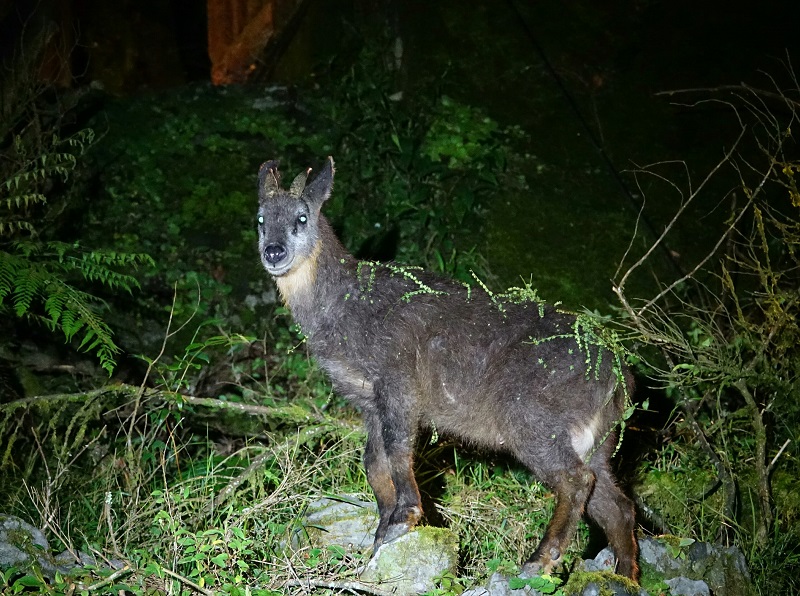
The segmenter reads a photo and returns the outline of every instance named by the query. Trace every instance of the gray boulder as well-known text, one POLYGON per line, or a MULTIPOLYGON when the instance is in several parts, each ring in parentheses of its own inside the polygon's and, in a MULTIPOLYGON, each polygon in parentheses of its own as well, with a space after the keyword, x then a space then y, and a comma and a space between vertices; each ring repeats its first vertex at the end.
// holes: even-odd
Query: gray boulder
POLYGON ((12 515, 0 514, 0 568, 4 570, 12 566, 24 572, 39 569, 45 576, 54 577, 57 567, 51 553, 47 540, 42 531, 21 519, 12 515))
MULTIPOLYGON (((450 530, 438 528, 420 527, 409 533, 381 546, 362 570, 359 580, 365 584, 377 584, 379 589, 399 595, 418 594, 435 589, 437 577, 448 571, 455 574, 459 547, 458 537, 450 530)), ((344 495, 336 499, 326 498, 317 500, 309 505, 304 524, 304 530, 309 542, 318 547, 337 545, 347 549, 365 551, 372 546, 375 531, 379 520, 376 504, 362 501, 353 495, 344 495)), ((301 537, 296 535, 293 542, 299 544, 301 537)))
MULTIPOLYGON (((703 542, 695 542, 685 546, 676 545, 676 537, 647 537, 639 540, 640 554, 640 564, 650 566, 670 584, 668 580, 682 578, 686 581, 676 583, 687 595, 694 594, 703 595, 711 593, 715 596, 752 596, 755 592, 746 564, 743 553, 736 547, 723 547, 703 542), (699 584, 692 584, 689 582, 703 582, 705 589, 699 584)), ((673 587, 672 594, 678 594, 673 587)))
MULTIPOLYGON (((46 579, 53 580, 57 572, 63 575, 69 575, 78 569, 88 566, 103 567, 108 565, 100 562, 94 557, 81 551, 65 551, 54 556, 50 549, 47 539, 41 530, 15 516, 0 513, 0 571, 13 567, 24 573, 39 571, 46 579)), ((111 560, 111 566, 116 569, 121 568, 124 563, 118 560, 111 560)))
POLYGON ((671 596, 710 596, 709 588, 705 581, 699 580, 692 580, 682 576, 665 580, 665 582, 670 588, 671 596))
POLYGON ((375 503, 362 501, 354 495, 344 495, 339 499, 324 498, 313 502, 307 508, 305 524, 305 531, 311 544, 318 546, 336 545, 346 548, 352 547, 358 550, 363 550, 371 546, 378 521, 377 507, 375 503))
POLYGON ((367 583, 378 583, 382 589, 389 590, 398 595, 418 594, 431 591, 436 588, 436 578, 447 572, 455 574, 458 557, 459 543, 457 535, 448 529, 428 527, 421 527, 381 546, 367 564, 360 577, 361 581, 367 583))
MULTIPOLYGON (((741 551, 735 547, 725 548, 705 543, 685 541, 668 537, 646 537, 639 540, 639 565, 666 581, 673 596, 752 596, 755 592, 741 551)), ((378 584, 380 589, 402 594, 411 594, 429 591, 436 587, 435 578, 447 570, 455 572, 458 550, 457 537, 446 529, 421 528, 382 546, 365 567, 361 576, 361 582, 378 584)), ((377 506, 372 502, 363 501, 353 495, 344 495, 337 499, 321 499, 309 505, 304 530, 314 546, 338 545, 345 548, 365 551, 371 546, 378 521, 377 506)), ((582 561, 579 570, 597 574, 581 590, 581 596, 596 596, 601 593, 606 594, 648 596, 644 590, 626 589, 620 578, 610 573, 616 566, 616 559, 612 550, 605 548, 594 559, 582 561)), ((495 572, 485 585, 465 591, 465 596, 502 596, 523 595, 538 596, 539 592, 528 586, 513 591, 509 585, 510 577, 495 572)), ((293 541, 298 545, 300 535, 293 541)))

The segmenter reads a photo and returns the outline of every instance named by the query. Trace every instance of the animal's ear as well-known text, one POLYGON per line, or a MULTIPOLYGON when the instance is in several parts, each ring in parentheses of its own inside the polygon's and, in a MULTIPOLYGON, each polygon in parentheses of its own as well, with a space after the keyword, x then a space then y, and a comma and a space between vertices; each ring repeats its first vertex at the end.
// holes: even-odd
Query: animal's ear
POLYGON ((264 163, 260 166, 258 178, 259 192, 263 197, 270 197, 281 190, 280 184, 281 178, 278 168, 278 161, 271 160, 264 163))
POLYGON ((302 195, 309 203, 315 205, 318 209, 330 196, 332 191, 334 174, 335 172, 333 158, 329 156, 325 164, 320 172, 312 182, 303 191, 302 195))

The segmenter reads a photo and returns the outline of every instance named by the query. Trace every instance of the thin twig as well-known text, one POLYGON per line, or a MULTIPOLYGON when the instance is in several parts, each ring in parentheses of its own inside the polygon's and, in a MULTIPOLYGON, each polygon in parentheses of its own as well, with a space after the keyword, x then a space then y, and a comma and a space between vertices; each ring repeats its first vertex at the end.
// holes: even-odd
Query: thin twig
POLYGON ((112 494, 109 490, 105 496, 103 512, 104 517, 105 517, 113 550, 115 555, 119 556, 121 551, 119 549, 113 525, 112 512, 112 494))
POLYGON ((800 102, 791 99, 780 93, 771 92, 756 88, 743 82, 738 85, 724 85, 713 87, 705 87, 669 90, 654 93, 655 96, 671 96, 679 94, 700 93, 709 93, 727 91, 748 91, 755 95, 759 95, 784 102, 794 106, 800 109, 800 102))
MULTIPOLYGON (((647 261, 659 245, 663 242, 683 213, 711 179, 721 168, 724 164, 729 163, 734 152, 737 148, 746 131, 744 125, 739 135, 730 150, 726 152, 724 156, 705 177, 697 188, 693 190, 687 200, 683 202, 678 210, 661 234, 640 259, 629 268, 615 287, 614 292, 619 296, 623 289, 627 280, 634 271, 647 261)), ((697 271, 716 251, 722 240, 720 240, 709 255, 690 273, 685 275, 671 285, 652 300, 643 308, 639 310, 640 314, 679 283, 694 275, 697 271)))
POLYGON ((147 381, 152 370, 155 365, 165 353, 168 339, 171 335, 170 331, 174 315, 174 311, 177 294, 177 281, 173 289, 173 299, 169 314, 166 332, 159 353, 156 358, 150 361, 141 383, 136 394, 133 410, 130 417, 130 422, 127 437, 127 449, 130 454, 132 451, 132 437, 142 397, 144 393, 147 381))
POLYGON ((786 440, 778 452, 771 461, 767 468, 767 474, 771 474, 772 471, 777 461, 782 454, 791 442, 791 439, 786 439, 786 440))
POLYGON ((162 567, 160 568, 165 574, 170 576, 198 592, 199 592, 207 596, 213 596, 213 592, 209 590, 203 588, 194 582, 187 578, 181 575, 166 568, 162 567))
POLYGON ((377 596, 396 596, 396 592, 392 590, 385 590, 370 584, 363 583, 359 581, 329 581, 309 579, 300 579, 296 580, 290 580, 284 583, 284 587, 301 587, 318 588, 340 590, 346 590, 352 593, 365 593, 377 596))
POLYGON ((123 567, 117 570, 107 577, 87 587, 85 591, 91 592, 100 589, 113 582, 121 576, 132 572, 132 568, 129 564, 125 564, 123 567))

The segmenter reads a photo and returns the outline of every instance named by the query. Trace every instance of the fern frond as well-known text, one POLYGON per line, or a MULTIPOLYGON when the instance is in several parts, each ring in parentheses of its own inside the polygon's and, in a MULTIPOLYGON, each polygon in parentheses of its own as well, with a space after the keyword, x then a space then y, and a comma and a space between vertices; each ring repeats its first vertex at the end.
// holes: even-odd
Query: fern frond
POLYGON ((84 351, 94 351, 100 362, 101 366, 111 374, 114 367, 114 356, 120 352, 120 348, 112 341, 113 331, 92 308, 92 302, 99 302, 97 298, 79 290, 55 277, 48 285, 47 291, 48 295, 45 308, 49 306, 51 310, 47 313, 53 323, 60 327, 67 341, 71 341, 75 336, 82 336, 78 349, 84 351))
POLYGON ((137 279, 131 275, 125 273, 121 273, 102 264, 98 264, 86 259, 84 259, 76 263, 76 267, 79 268, 80 272, 85 279, 92 282, 98 282, 107 287, 113 290, 122 289, 130 293, 134 288, 138 289, 140 287, 137 279))
POLYGON ((40 269, 36 267, 32 267, 27 269, 18 269, 13 280, 14 287, 13 294, 14 308, 17 316, 20 317, 30 310, 31 305, 37 294, 41 292, 46 281, 45 277, 40 269))
POLYGON ((13 292, 15 275, 21 264, 20 259, 9 253, 0 251, 0 305, 2 305, 6 296, 13 292))
POLYGON ((18 221, 12 220, 4 221, 0 220, 0 236, 6 235, 11 236, 20 231, 34 232, 34 228, 29 222, 20 220, 18 221))

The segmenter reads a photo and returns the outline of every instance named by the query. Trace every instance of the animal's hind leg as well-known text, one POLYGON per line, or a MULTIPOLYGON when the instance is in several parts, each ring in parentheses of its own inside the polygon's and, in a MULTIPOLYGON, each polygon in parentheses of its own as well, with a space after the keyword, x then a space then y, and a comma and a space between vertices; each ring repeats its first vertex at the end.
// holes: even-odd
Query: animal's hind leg
POLYGON ((540 572, 549 573, 562 561, 563 555, 574 535, 595 481, 595 473, 578 458, 577 454, 571 453, 570 455, 560 454, 556 456, 564 465, 558 469, 548 470, 536 470, 539 477, 555 491, 557 500, 553 516, 547 528, 545 535, 537 549, 522 569, 522 574, 526 576, 534 575, 540 572))
POLYGON ((617 573, 638 582, 637 551, 638 547, 634 533, 635 523, 635 513, 633 503, 616 484, 608 467, 607 454, 605 458, 598 451, 590 464, 596 475, 596 484, 587 504, 587 514, 604 530, 617 559, 617 573))

